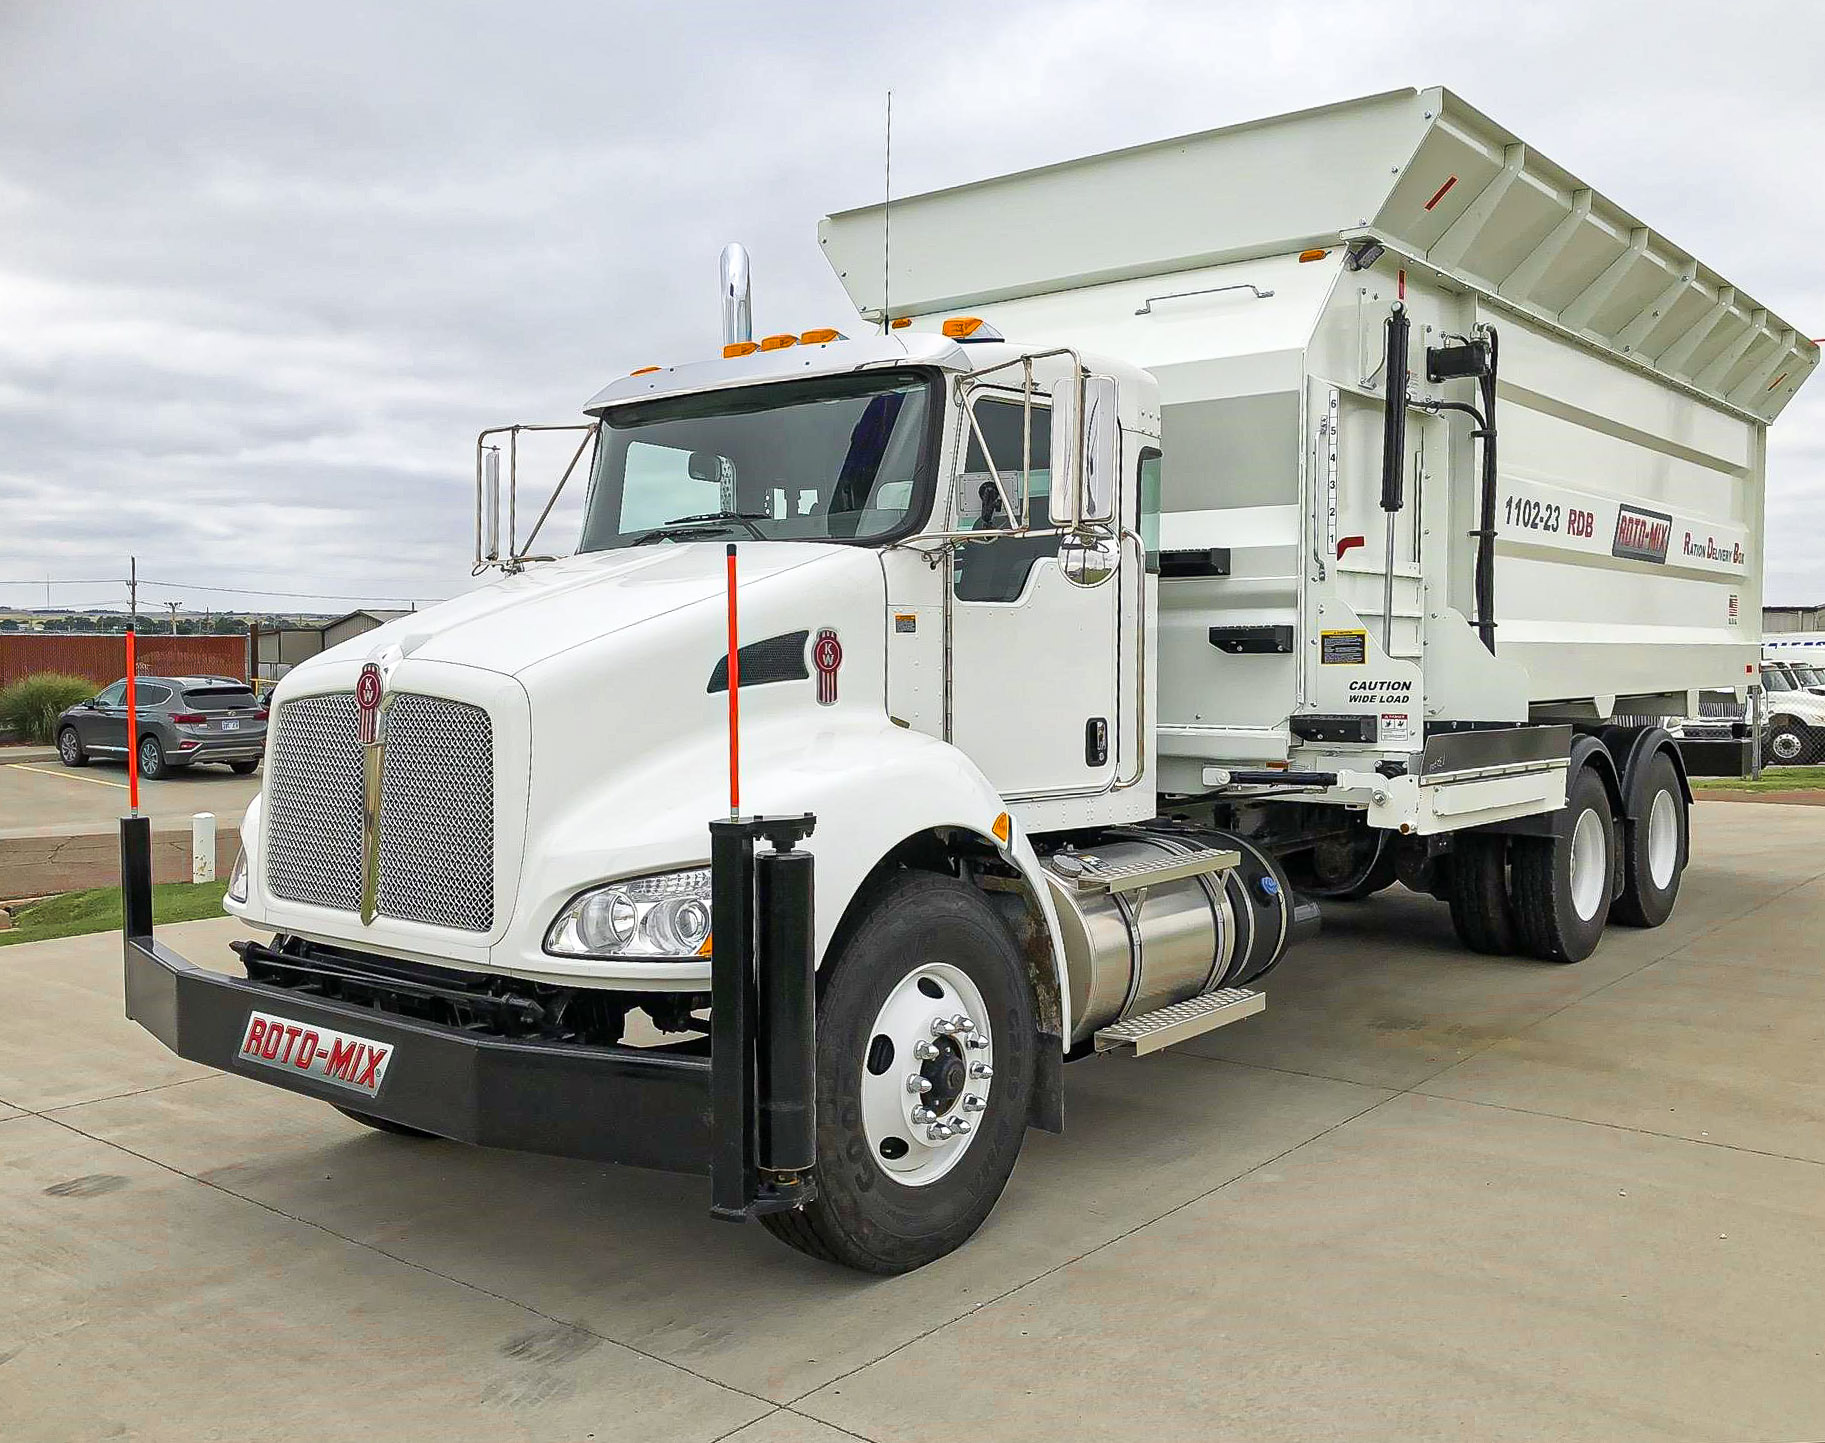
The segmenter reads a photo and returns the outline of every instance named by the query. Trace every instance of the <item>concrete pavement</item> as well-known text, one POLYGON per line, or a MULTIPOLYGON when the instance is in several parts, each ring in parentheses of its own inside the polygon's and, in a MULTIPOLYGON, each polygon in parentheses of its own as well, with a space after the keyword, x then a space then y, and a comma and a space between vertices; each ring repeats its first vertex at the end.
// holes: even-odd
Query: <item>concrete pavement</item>
MULTIPOLYGON (((0 950, 0 1408, 6 1439, 344 1436, 373 1427, 396 1439, 626 1439, 748 1443, 959 1439, 1766 1439, 1825 1439, 1825 963, 1825 813, 1709 803, 1695 810, 1693 863, 1675 920, 1654 932, 1612 929, 1598 955, 1575 968, 1479 958, 1456 949, 1442 906, 1400 892, 1328 913, 1326 935, 1269 978, 1267 1013, 1151 1059, 1099 1058, 1067 1068, 1067 1135, 1033 1134, 1006 1197, 978 1238, 955 1256, 901 1279, 866 1278, 808 1262, 751 1228, 711 1223, 703 1181, 380 1136, 308 1100, 180 1062, 121 1017, 115 939, 77 939, 0 950)), ((165 929, 180 951, 227 969, 226 920, 165 929)))

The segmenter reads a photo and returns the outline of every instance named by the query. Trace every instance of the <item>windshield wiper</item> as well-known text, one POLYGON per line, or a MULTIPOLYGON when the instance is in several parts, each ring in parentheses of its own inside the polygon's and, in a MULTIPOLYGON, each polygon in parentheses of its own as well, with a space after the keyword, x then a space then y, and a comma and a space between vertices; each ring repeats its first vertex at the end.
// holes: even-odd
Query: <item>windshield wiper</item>
POLYGON ((767 513, 745 513, 725 511, 675 518, 643 534, 632 544, 639 545, 651 540, 673 538, 680 533, 688 534, 692 529, 717 523, 735 522, 741 525, 757 540, 767 539, 764 533, 752 523, 759 520, 772 519, 767 513))

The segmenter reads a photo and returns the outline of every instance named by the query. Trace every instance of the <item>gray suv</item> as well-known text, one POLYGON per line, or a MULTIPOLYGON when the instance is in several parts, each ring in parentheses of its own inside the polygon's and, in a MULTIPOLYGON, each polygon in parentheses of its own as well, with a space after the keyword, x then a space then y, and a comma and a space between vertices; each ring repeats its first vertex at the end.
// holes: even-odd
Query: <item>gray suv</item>
MULTIPOLYGON (((233 678, 210 676, 139 676, 136 685, 137 743, 132 749, 142 778, 159 779, 175 768, 202 762, 226 763, 238 776, 253 773, 263 752, 268 711, 248 685, 233 678)), ((91 699, 61 713, 55 737, 62 762, 71 768, 87 765, 91 758, 124 759, 128 757, 126 683, 123 678, 91 699)))

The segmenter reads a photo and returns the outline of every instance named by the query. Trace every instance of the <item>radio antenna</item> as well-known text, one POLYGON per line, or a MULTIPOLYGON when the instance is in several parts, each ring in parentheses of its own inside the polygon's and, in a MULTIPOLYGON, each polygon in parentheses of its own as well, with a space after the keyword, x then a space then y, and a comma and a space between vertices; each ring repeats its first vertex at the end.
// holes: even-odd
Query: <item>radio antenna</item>
POLYGON ((886 112, 884 162, 883 249, 883 290, 880 323, 882 334, 887 334, 890 327, 888 303, 891 244, 891 145, 892 123, 892 90, 886 91, 886 112))

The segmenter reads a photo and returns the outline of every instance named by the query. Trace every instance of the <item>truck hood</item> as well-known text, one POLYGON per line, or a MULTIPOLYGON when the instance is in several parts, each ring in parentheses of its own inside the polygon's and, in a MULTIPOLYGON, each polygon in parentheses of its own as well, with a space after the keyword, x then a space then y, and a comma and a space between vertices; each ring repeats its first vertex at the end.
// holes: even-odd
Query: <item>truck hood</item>
MULTIPOLYGON (((413 659, 446 662, 515 675, 577 647, 598 644, 617 633, 712 599, 720 602, 726 591, 726 538, 661 544, 574 555, 562 561, 540 564, 351 639, 294 668, 293 675, 306 676, 317 667, 364 658, 391 644, 413 659)), ((830 543, 768 542, 739 546, 739 582, 742 589, 809 566, 879 568, 872 552, 830 543)))

